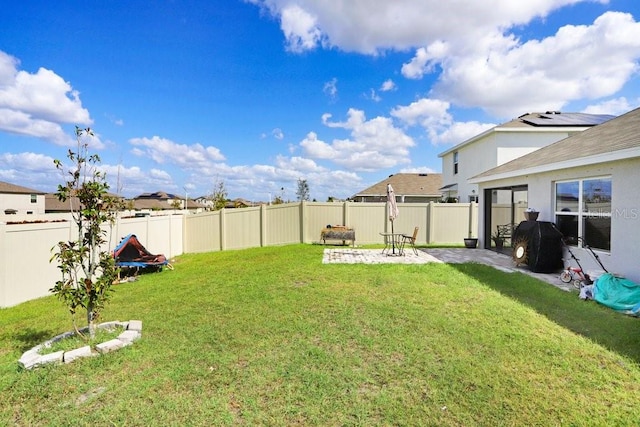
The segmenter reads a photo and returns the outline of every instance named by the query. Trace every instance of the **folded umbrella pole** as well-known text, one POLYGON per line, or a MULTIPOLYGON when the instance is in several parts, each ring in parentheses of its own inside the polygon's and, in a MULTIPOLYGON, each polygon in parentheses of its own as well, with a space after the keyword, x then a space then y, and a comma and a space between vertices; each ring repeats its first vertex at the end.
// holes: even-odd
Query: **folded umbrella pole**
POLYGON ((395 193, 391 184, 387 184, 387 196, 388 216, 391 223, 392 254, 396 255, 395 254, 395 247, 394 224, 394 220, 399 216, 399 211, 396 200, 395 193))

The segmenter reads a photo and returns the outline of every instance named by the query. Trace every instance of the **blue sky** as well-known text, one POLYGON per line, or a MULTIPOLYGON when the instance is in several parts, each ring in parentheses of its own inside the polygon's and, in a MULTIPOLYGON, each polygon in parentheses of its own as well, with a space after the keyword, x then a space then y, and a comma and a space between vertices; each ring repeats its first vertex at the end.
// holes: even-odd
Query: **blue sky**
POLYGON ((0 180, 52 193, 62 179, 53 166, 53 159, 64 159, 68 148, 75 148, 74 126, 91 127, 96 133, 91 150, 99 155, 113 190, 130 197, 146 192, 163 191, 194 197, 208 195, 221 180, 231 197, 264 202, 279 195, 295 201, 298 179, 307 179, 312 199, 346 198, 395 172, 441 172, 439 153, 491 127, 527 112, 552 110, 620 114, 639 106, 640 6, 635 0, 586 1, 576 0, 489 0, 483 1, 389 0, 271 0, 58 2, 27 0, 3 5, 0 26, 0 180))

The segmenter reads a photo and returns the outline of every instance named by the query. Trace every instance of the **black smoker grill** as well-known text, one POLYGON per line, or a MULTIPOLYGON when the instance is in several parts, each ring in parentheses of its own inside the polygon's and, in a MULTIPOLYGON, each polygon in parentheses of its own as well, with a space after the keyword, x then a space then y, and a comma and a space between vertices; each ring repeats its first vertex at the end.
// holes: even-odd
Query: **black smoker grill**
POLYGON ((514 232, 512 240, 514 247, 514 252, 513 256, 516 261, 526 262, 531 271, 542 273, 553 273, 563 268, 563 255, 562 234, 553 223, 549 222, 535 221, 523 221, 517 227, 514 232))

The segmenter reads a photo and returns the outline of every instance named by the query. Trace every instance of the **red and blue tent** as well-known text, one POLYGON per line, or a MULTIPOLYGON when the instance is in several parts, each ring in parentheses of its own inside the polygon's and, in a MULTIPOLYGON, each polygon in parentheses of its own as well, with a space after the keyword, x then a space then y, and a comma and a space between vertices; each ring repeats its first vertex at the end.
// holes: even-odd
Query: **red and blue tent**
POLYGON ((165 256, 161 254, 157 255, 151 253, 142 245, 134 234, 130 234, 123 238, 116 248, 114 249, 113 254, 117 267, 136 267, 140 268, 153 267, 161 268, 169 263, 165 256))

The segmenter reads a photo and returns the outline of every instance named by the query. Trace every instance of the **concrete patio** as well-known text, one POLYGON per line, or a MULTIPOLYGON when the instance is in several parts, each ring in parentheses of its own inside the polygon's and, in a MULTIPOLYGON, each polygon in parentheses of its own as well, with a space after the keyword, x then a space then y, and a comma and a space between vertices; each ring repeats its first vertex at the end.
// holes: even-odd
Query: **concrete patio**
POLYGON ((387 256, 378 249, 340 248, 324 249, 323 263, 350 263, 385 264, 389 263, 400 264, 423 264, 432 262, 453 264, 460 263, 478 263, 490 266, 507 273, 519 272, 529 275, 551 284, 565 291, 569 291, 574 289, 571 284, 565 284, 558 279, 559 273, 535 273, 525 266, 516 266, 510 256, 485 249, 445 248, 418 249, 418 255, 414 254, 412 250, 406 250, 403 256, 387 256))

